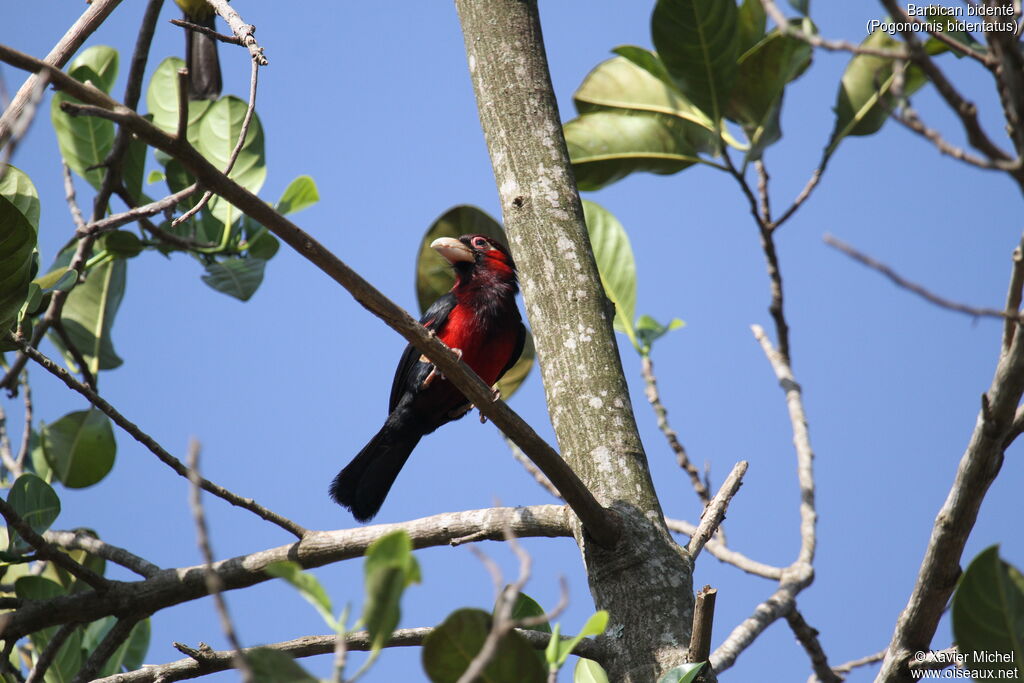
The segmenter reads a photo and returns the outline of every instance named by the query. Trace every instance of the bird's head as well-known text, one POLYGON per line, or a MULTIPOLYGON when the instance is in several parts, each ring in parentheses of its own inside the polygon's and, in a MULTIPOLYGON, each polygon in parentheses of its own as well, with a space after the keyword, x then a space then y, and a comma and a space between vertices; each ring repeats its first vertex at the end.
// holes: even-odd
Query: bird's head
POLYGON ((516 271, 514 261, 506 246, 494 239, 480 234, 462 235, 459 239, 447 237, 438 238, 429 245, 449 262, 455 270, 457 280, 456 287, 466 284, 474 280, 492 279, 512 283, 516 283, 516 271))

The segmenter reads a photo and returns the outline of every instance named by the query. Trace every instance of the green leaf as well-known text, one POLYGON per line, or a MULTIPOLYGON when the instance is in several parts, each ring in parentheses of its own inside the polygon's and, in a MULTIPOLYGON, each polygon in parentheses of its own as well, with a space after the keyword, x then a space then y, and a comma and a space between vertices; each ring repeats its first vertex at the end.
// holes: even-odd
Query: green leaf
POLYGON ((390 637, 400 619, 400 600, 405 589, 410 585, 421 581, 419 565, 412 553, 412 541, 405 531, 395 531, 374 541, 367 550, 364 570, 366 597, 361 621, 369 633, 372 651, 378 652, 390 637))
POLYGON ((106 234, 98 242, 98 247, 104 249, 114 256, 120 258, 132 258, 136 256, 144 250, 144 246, 141 241, 134 233, 124 230, 117 230, 106 234))
MULTIPOLYGON (((56 92, 51 101, 51 117, 61 155, 72 170, 98 189, 104 176, 104 169, 95 167, 104 161, 112 148, 114 137, 114 126, 112 121, 92 116, 72 116, 61 109, 62 102, 77 102, 79 101, 63 92, 56 92)), ((102 82, 102 78, 87 65, 81 65, 68 73, 78 81, 98 83, 102 82)))
POLYGON ((970 655, 971 668, 984 673, 983 679, 1021 678, 1024 674, 1024 580, 1019 571, 999 558, 998 546, 994 545, 981 552, 970 564, 961 578, 952 601, 952 628, 959 652, 970 655), (996 653, 1012 661, 987 662, 985 655, 996 653))
POLYGON ((638 345, 632 322, 635 317, 636 293, 636 267, 628 236, 621 223, 608 211, 594 202, 583 199, 583 207, 591 244, 600 275, 606 294, 615 306, 615 315, 614 324, 616 329, 625 333, 633 344, 638 345))
POLYGON ((697 677, 704 666, 705 662, 689 663, 678 666, 666 672, 658 679, 658 683, 692 683, 697 677))
POLYGON ((717 146, 717 136, 714 131, 715 126, 705 113, 696 107, 675 85, 658 56, 646 49, 634 46, 621 46, 612 51, 622 56, 601 63, 590 72, 573 96, 578 112, 584 114, 599 111, 611 111, 615 113, 639 113, 663 115, 676 119, 680 133, 694 150, 713 153, 717 146))
MULTIPOLYGON (((867 55, 856 55, 850 61, 842 78, 836 105, 836 122, 830 143, 826 151, 826 156, 831 154, 846 136, 864 136, 873 134, 881 128, 895 105, 891 92, 894 80, 893 60, 867 55)), ((862 42, 863 46, 879 49, 895 49, 903 45, 880 30, 876 30, 862 42)), ((915 66, 906 70, 904 77, 904 95, 909 96, 922 87, 927 80, 915 66)))
POLYGON ((258 258, 229 258, 206 266, 206 274, 201 277, 202 281, 216 290, 243 301, 248 301, 262 283, 266 261, 258 258))
POLYGON ((256 683, 319 683, 318 679, 314 677, 285 653, 267 648, 256 648, 246 655, 256 683))
POLYGON ((640 351, 643 355, 649 353, 654 342, 655 341, 666 334, 670 331, 683 327, 686 324, 681 320, 677 318, 673 318, 667 325, 663 325, 650 316, 645 314, 638 318, 635 326, 636 334, 640 344, 640 351))
POLYGON ((779 109, 786 85, 803 73, 810 64, 812 53, 811 45, 775 30, 744 54, 739 61, 736 85, 726 107, 726 115, 743 126, 752 144, 752 149, 747 160, 759 159, 763 149, 781 137, 779 125, 779 109))
MULTIPOLYGON (((443 623, 431 632, 423 642, 422 658, 424 668, 432 683, 455 683, 481 648, 491 627, 491 615, 481 610, 465 608, 457 610, 448 616, 443 623)), ((543 683, 547 678, 544 666, 534 654, 530 645, 513 630, 500 640, 494 657, 485 668, 481 680, 490 683, 543 683)))
POLYGON ((287 561, 271 563, 264 570, 268 575, 285 580, 299 591, 300 595, 316 609, 329 627, 337 632, 341 626, 334 617, 330 599, 322 585, 314 575, 304 572, 298 563, 287 561))
MULTIPOLYGON (((117 259, 94 267, 89 271, 86 280, 75 287, 67 297, 61 319, 69 338, 88 363, 94 375, 100 370, 118 368, 123 362, 115 351, 111 335, 112 327, 125 290, 127 269, 125 260, 117 259)), ((58 338, 55 343, 63 349, 62 343, 58 338)))
POLYGON ((91 71, 96 76, 92 80, 96 86, 107 94, 111 92, 118 73, 119 55, 116 49, 108 46, 97 45, 87 48, 72 61, 68 68, 68 73, 81 80, 74 72, 84 67, 91 71))
POLYGON ((164 180, 166 176, 164 173, 158 170, 154 169, 149 174, 145 183, 150 184, 164 180))
MULTIPOLYGON (((225 96, 214 102, 199 123, 197 148, 215 167, 222 170, 226 168, 232 152, 237 143, 248 106, 246 102, 234 96, 225 96)), ((264 153, 264 138, 258 115, 254 112, 245 139, 229 177, 252 193, 258 193, 264 182, 267 171, 264 153)), ((242 213, 216 195, 208 205, 211 213, 225 225, 233 223, 242 213)))
MULTIPOLYGON (((511 618, 517 620, 543 616, 547 612, 532 598, 523 592, 518 593, 511 614, 511 618)), ((528 629, 547 633, 551 633, 551 628, 549 623, 546 621, 539 624, 527 627, 528 629)))
MULTIPOLYGON (((943 33, 962 44, 980 53, 987 53, 987 47, 981 43, 970 33, 964 30, 964 23, 959 17, 940 11, 943 7, 936 5, 929 5, 925 10, 926 21, 940 24, 943 28, 943 33)), ((964 57, 965 53, 948 46, 943 42, 934 37, 929 37, 925 44, 926 51, 930 55, 937 55, 947 51, 952 52, 958 59, 964 57)))
POLYGON ((29 285, 32 279, 35 261, 33 257, 37 238, 36 231, 25 215, 7 196, 0 194, 0 226, 4 226, 0 238, 0 337, 17 321, 19 314, 29 295, 29 285))
POLYGON ((579 634, 566 641, 558 640, 553 633, 552 642, 557 643, 557 652, 553 666, 560 668, 564 663, 575 647, 586 637, 599 635, 605 631, 609 618, 608 612, 604 610, 599 610, 590 617, 584 625, 579 634))
POLYGON ((52 469, 46 459, 42 448, 41 439, 37 431, 32 428, 30 435, 29 450, 30 454, 29 458, 31 466, 30 469, 48 484, 53 481, 53 476, 52 469))
POLYGON ((246 240, 248 253, 251 257, 265 260, 269 260, 279 251, 280 243, 276 236, 264 227, 247 216, 243 216, 241 225, 246 240))
POLYGON ((581 191, 597 190, 632 173, 644 171, 664 175, 675 173, 701 161, 689 138, 685 125, 663 116, 633 115, 608 112, 592 112, 578 117, 564 124, 564 133, 578 186, 581 191))
POLYGON ((735 79, 739 54, 740 36, 737 26, 738 12, 735 0, 658 0, 652 16, 652 38, 658 54, 677 85, 687 98, 717 123, 720 119, 735 79))
POLYGON ((140 139, 134 136, 130 138, 122 166, 122 178, 128 193, 139 205, 149 203, 143 200, 142 190, 143 178, 146 160, 147 145, 140 139))
MULTIPOLYGON (((34 232, 38 232, 40 216, 40 203, 37 190, 28 175, 12 165, 8 165, 5 172, 0 180, 0 194, 10 201, 22 214, 31 226, 34 232)), ((8 225, 5 220, 2 225, 8 225)))
MULTIPOLYGON (((7 501, 24 521, 37 533, 41 534, 46 531, 59 515, 61 508, 59 497, 49 485, 35 474, 24 473, 14 482, 8 495, 7 501)), ((20 538, 14 530, 8 529, 8 550, 14 551, 19 544, 20 538)))
POLYGON ((761 0, 743 0, 738 10, 737 21, 739 36, 738 53, 742 55, 764 37, 766 29, 766 15, 761 0))
POLYGON ((307 175, 302 175, 293 180, 285 190, 275 207, 279 213, 286 215, 300 211, 318 202, 320 198, 317 187, 313 179, 307 175))
POLYGON ((610 683, 607 674, 598 663, 588 659, 579 657, 574 670, 573 683, 610 683))
MULTIPOLYGON (((430 244, 436 239, 442 237, 458 238, 467 234, 482 234, 495 239, 506 245, 508 241, 500 224, 484 211, 475 206, 459 205, 448 210, 433 222, 421 240, 416 263, 416 291, 421 314, 438 298, 449 291, 455 282, 451 266, 431 248, 430 244)), ((519 360, 496 384, 505 400, 511 397, 530 373, 535 359, 535 349, 531 335, 528 331, 522 355, 519 360)))
MULTIPOLYGON (((146 103, 154 125, 166 132, 176 134, 178 125, 178 70, 185 67, 185 61, 176 57, 168 57, 159 64, 151 79, 146 95, 146 103)), ((187 139, 190 144, 196 145, 199 133, 199 123, 212 104, 211 100, 188 101, 188 120, 187 139)))
POLYGON ((557 622, 553 628, 551 636, 545 649, 545 661, 555 668, 558 669, 559 647, 561 640, 561 624, 557 622))
POLYGON ((42 424, 40 428, 44 454, 57 479, 69 488, 82 488, 90 486, 102 480, 113 466, 116 454, 116 443, 109 418, 97 409, 93 408, 88 410, 69 413, 52 424, 42 424))

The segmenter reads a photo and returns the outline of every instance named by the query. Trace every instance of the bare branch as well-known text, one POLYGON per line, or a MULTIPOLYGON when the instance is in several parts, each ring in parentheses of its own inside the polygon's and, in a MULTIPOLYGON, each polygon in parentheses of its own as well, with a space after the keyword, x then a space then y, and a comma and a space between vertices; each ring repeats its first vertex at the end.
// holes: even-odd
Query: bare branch
MULTIPOLYGON (((109 216, 88 224, 78 231, 78 236, 97 235, 114 230, 122 226, 145 217, 153 216, 172 209, 179 203, 189 197, 197 191, 198 186, 194 184, 176 193, 142 206, 133 207, 127 211, 109 216)), ((122 193, 118 187, 118 195, 130 205, 134 202, 126 192, 122 193)), ((191 243, 171 235, 172 238, 179 239, 183 248, 189 248, 191 243)))
POLYGON ((513 441, 503 434, 502 437, 506 442, 513 456, 535 480, 538 484, 554 497, 559 500, 562 500, 561 495, 540 469, 533 463, 513 441))
POLYGON ((846 41, 825 39, 818 36, 807 34, 800 30, 793 28, 773 0, 760 0, 766 12, 773 20, 782 33, 807 43, 812 46, 832 51, 841 51, 856 54, 873 56, 891 59, 905 59, 909 56, 905 51, 897 50, 872 48, 854 44, 846 41))
POLYGON ((221 625, 228 642, 232 645, 234 654, 233 666, 240 671, 243 683, 250 683, 254 680, 253 673, 242 652, 242 648, 229 615, 226 603, 223 597, 221 579, 213 569, 213 554, 201 499, 200 477, 198 472, 200 449, 199 443, 193 439, 189 445, 188 461, 190 486, 190 507, 196 524, 197 540, 204 562, 204 576, 207 588, 214 601, 221 625))
POLYGON ((67 333, 62 320, 57 319, 51 325, 67 351, 77 365, 82 376, 84 386, 94 391, 98 391, 98 387, 97 378, 93 375, 85 358, 67 333))
POLYGON ((862 264, 882 274, 898 286, 914 293, 941 308, 966 314, 976 318, 987 317, 1016 321, 1020 319, 1020 313, 1010 310, 1005 311, 992 308, 970 306, 950 300, 933 293, 922 286, 905 279, 888 266, 859 251, 850 245, 826 233, 823 239, 826 243, 862 264))
MULTIPOLYGON (((985 494, 999 472, 1024 389, 1024 335, 1016 334, 1007 350, 1001 350, 993 380, 982 401, 982 408, 946 499, 937 515, 912 594, 898 620, 878 679, 879 683, 893 683, 907 679, 913 653, 928 650, 940 618, 960 574, 960 563, 965 544, 975 522, 985 494)), ((1015 272, 1021 266, 1015 259, 1012 267, 1015 272)))
POLYGON ((258 45, 254 37, 255 26, 246 24, 232 7, 228 5, 227 0, 206 0, 228 24, 234 34, 242 45, 248 48, 254 62, 260 66, 266 66, 269 61, 265 58, 263 48, 258 45))
POLYGON ((792 428, 794 446, 797 458, 797 472, 801 495, 800 514, 801 549, 796 564, 805 564, 809 566, 813 561, 816 544, 816 535, 815 484, 813 470, 813 451, 810 444, 808 427, 802 400, 802 389, 795 379, 787 359, 774 349, 770 341, 760 326, 754 325, 752 329, 754 336, 760 344, 786 395, 786 400, 792 428))
POLYGON ((21 380, 24 411, 22 439, 20 448, 16 458, 16 462, 19 469, 23 469, 24 465, 28 458, 31 440, 33 417, 33 402, 31 388, 28 379, 28 369, 22 371, 21 380))
POLYGON ((810 658, 813 671, 819 683, 842 683, 843 678, 836 673, 829 665, 827 658, 818 639, 819 632, 808 624, 795 606, 786 616, 787 621, 796 638, 810 658))
POLYGON ((84 228, 85 222, 80 208, 77 202, 74 184, 70 168, 66 162, 62 159, 62 165, 65 193, 65 198, 77 230, 80 231, 84 228))
POLYGON ((179 140, 187 140, 187 132, 189 117, 189 100, 188 96, 190 75, 187 68, 183 67, 177 70, 178 118, 175 137, 179 140))
POLYGON ((740 461, 735 465, 715 496, 703 513, 700 523, 687 546, 687 550, 693 560, 697 558, 704 546, 724 519, 727 507, 742 484, 742 479, 748 468, 748 461, 740 461))
POLYGON ((5 469, 9 471, 15 480, 22 473, 22 469, 16 460, 13 451, 7 428, 7 416, 2 405, 0 405, 0 461, 5 469))
MULTIPOLYGON (((26 355, 64 383, 70 388, 85 397, 90 403, 103 412, 115 423, 143 445, 180 476, 189 479, 189 469, 150 436, 126 418, 110 404, 93 391, 81 384, 65 370, 23 341, 9 335, 9 338, 19 345, 26 355)), ((250 498, 244 498, 202 477, 199 482, 203 489, 233 505, 244 508, 300 538, 306 533, 305 529, 296 523, 258 504, 250 498)))
MULTIPOLYGON (((565 506, 543 505, 518 508, 492 508, 437 515, 397 524, 387 524, 332 531, 308 531, 301 541, 215 562, 212 567, 222 581, 224 590, 243 588, 272 579, 263 570, 270 564, 281 561, 293 561, 308 569, 363 556, 371 543, 382 536, 400 529, 408 533, 415 548, 451 545, 456 539, 472 535, 479 540, 503 540, 506 527, 510 526, 517 537, 571 537, 569 509, 565 506)), ((89 622, 118 612, 127 604, 140 613, 154 613, 164 608, 208 595, 205 565, 163 570, 143 580, 128 582, 112 582, 106 591, 99 595, 89 592, 71 594, 25 604, 17 612, 0 614, 0 639, 17 638, 47 627, 71 621, 89 622)))
MULTIPOLYGON (((1014 250, 1012 256, 1013 265, 1006 300, 1006 310, 1019 312, 1022 299, 1022 290, 1024 290, 1024 235, 1021 241, 1014 250)), ((1018 322, 1007 318, 1004 324, 1002 347, 1003 354, 1007 352, 1012 344, 1018 322)))
POLYGON ((841 675, 849 672, 856 668, 865 666, 882 661, 887 651, 883 650, 867 656, 844 663, 833 668, 834 672, 841 675))
POLYGON ((59 547, 69 550, 82 550, 124 567, 144 577, 151 577, 162 570, 159 567, 136 555, 122 548, 110 544, 80 530, 70 531, 60 531, 48 530, 43 536, 46 541, 59 547))
POLYGON ((230 44, 245 46, 243 42, 239 37, 232 35, 230 36, 222 34, 213 29, 197 24, 186 21, 175 19, 169 19, 170 23, 190 31, 204 34, 212 37, 219 41, 230 44))
POLYGON ((684 447, 679 440, 677 432, 668 424, 667 411, 661 400, 657 384, 657 380, 653 370, 653 363, 649 355, 643 355, 641 359, 641 371, 646 385, 645 394, 656 415, 658 427, 665 437, 670 447, 675 454, 678 464, 687 474, 690 479, 692 486, 703 506, 710 505, 711 497, 708 489, 701 480, 700 473, 690 460, 684 447))
POLYGON ((950 143, 942 137, 940 132, 925 125, 918 116, 915 110, 907 105, 900 110, 891 112, 891 117, 910 130, 930 141, 941 153, 979 168, 987 170, 1012 170, 1020 165, 1019 161, 1008 162, 983 158, 972 154, 950 143))

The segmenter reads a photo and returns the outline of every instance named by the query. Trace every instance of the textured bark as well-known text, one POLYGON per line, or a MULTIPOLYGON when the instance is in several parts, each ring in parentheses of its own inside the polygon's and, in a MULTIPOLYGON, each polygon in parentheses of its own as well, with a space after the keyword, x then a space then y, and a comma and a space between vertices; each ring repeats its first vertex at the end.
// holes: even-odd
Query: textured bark
POLYGON ((507 235, 520 272, 527 313, 534 333, 551 418, 562 455, 600 502, 622 515, 623 537, 615 549, 602 548, 577 530, 576 536, 582 551, 595 604, 612 614, 606 638, 610 679, 617 681, 653 681, 659 672, 684 661, 693 610, 692 565, 686 552, 673 543, 665 526, 636 426, 612 326, 612 309, 603 292, 586 231, 582 209, 570 167, 547 65, 535 0, 455 0, 465 36, 469 68, 497 182, 507 235))

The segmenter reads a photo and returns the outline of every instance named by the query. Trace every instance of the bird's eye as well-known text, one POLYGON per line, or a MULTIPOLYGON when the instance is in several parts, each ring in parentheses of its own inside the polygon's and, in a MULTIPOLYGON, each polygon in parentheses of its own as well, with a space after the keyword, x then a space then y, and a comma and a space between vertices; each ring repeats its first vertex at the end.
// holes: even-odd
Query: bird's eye
POLYGON ((478 237, 473 240, 472 243, 473 247, 480 250, 486 250, 490 249, 490 246, 486 239, 478 237))

